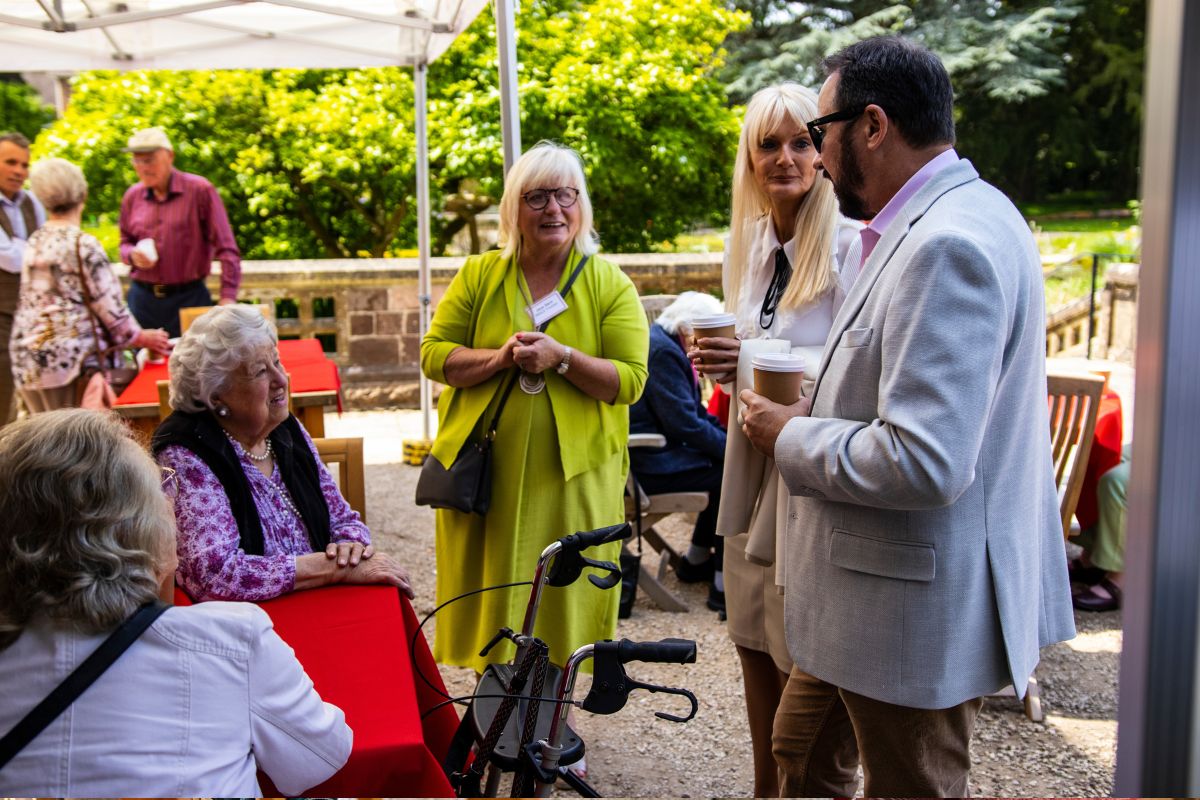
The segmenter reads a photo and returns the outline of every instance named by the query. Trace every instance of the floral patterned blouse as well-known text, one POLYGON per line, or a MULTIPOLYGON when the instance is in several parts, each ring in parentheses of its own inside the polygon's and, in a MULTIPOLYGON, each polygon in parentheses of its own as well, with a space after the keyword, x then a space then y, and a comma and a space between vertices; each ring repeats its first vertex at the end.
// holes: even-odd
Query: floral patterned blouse
POLYGON ((142 330, 122 300, 120 284, 98 240, 74 226, 51 222, 38 229, 29 237, 24 257, 19 303, 15 314, 10 348, 15 384, 21 389, 47 389, 68 385, 80 375, 84 367, 97 367, 94 329, 99 331, 101 350, 129 345, 142 330), (98 322, 93 329, 93 319, 85 299, 90 294, 90 307, 98 322))
MULTIPOLYGON (((180 445, 165 447, 156 457, 159 465, 176 469, 179 490, 175 503, 178 560, 177 581, 194 600, 263 601, 292 591, 295 584, 295 556, 313 552, 306 526, 292 506, 291 497, 276 462, 271 478, 265 477, 242 450, 238 455, 263 527, 264 555, 250 555, 241 550, 237 524, 225 489, 211 469, 198 456, 180 445)), ((370 531, 340 494, 332 476, 316 454, 315 445, 305 431, 305 442, 317 460, 322 494, 330 511, 330 541, 370 543, 370 531)))

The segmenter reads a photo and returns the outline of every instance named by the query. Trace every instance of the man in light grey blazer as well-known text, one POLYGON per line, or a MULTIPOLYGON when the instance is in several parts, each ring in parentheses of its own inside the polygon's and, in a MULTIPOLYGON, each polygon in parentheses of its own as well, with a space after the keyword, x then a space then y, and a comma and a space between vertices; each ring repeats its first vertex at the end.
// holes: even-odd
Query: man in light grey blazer
POLYGON ((830 57, 810 135, 845 215, 871 221, 842 268, 859 274, 833 324, 810 399, 785 407, 743 390, 745 432, 758 449, 773 457, 793 497, 786 551, 786 635, 795 666, 775 722, 777 753, 801 751, 803 758, 781 760, 784 796, 853 796, 856 765, 862 760, 867 795, 958 796, 968 794, 969 744, 982 696, 1011 683, 1023 695, 1042 646, 1074 636, 1069 585, 1049 449, 1043 289, 1039 255, 1029 230, 1014 205, 953 151, 952 88, 938 57, 897 36, 861 41, 830 57))

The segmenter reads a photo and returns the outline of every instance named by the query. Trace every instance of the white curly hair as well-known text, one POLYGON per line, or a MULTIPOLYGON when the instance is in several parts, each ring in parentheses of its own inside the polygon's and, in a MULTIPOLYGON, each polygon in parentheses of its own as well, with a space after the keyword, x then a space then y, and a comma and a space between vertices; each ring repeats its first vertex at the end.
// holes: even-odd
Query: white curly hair
POLYGON ((255 307, 242 303, 215 307, 196 319, 174 348, 169 361, 170 381, 169 403, 172 409, 187 412, 196 412, 213 409, 216 396, 228 389, 235 371, 264 349, 277 346, 278 340, 276 329, 255 307))

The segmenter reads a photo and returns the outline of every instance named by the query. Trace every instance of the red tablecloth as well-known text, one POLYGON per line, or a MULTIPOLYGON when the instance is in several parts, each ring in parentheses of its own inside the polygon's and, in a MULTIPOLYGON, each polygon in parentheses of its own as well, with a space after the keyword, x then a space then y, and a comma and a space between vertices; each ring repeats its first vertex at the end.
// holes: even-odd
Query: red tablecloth
MULTIPOLYGON (((355 736, 349 762, 329 780, 307 791, 309 795, 323 797, 450 797, 454 794, 440 766, 459 721, 452 706, 445 706, 422 721, 420 714, 443 700, 414 673, 413 662, 440 691, 445 689, 424 637, 418 637, 415 659, 410 658, 409 644, 418 622, 409 602, 394 588, 382 586, 337 586, 294 593, 259 604, 269 614, 280 637, 291 646, 323 699, 341 708, 355 736)), ((260 773, 264 796, 279 796, 274 786, 260 773)), ((179 605, 188 602, 177 589, 179 605)))
MULTIPOLYGON (((291 391, 295 393, 329 391, 338 392, 338 407, 341 411, 340 382, 337 365, 325 356, 321 343, 317 339, 279 340, 280 361, 291 378, 291 391)), ((158 404, 157 381, 168 379, 168 367, 166 361, 158 363, 147 363, 138 375, 117 399, 116 405, 158 404)))
POLYGON ((1122 447, 1123 430, 1122 407, 1120 397, 1113 391, 1104 392, 1099 406, 1093 441, 1075 515, 1082 530, 1096 525, 1098 518, 1098 509, 1096 491, 1100 476, 1120 463, 1122 447))

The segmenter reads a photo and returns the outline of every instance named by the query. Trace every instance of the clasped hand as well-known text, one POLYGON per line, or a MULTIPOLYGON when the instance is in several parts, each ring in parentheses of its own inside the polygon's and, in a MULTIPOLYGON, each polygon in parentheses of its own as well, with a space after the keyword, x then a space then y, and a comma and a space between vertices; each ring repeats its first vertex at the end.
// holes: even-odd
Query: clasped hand
POLYGON ((345 541, 328 544, 325 554, 328 559, 336 559, 338 567, 347 570, 341 577, 341 582, 357 584, 385 583, 398 587, 410 600, 415 597, 408 571, 402 567, 386 554, 376 554, 373 545, 364 545, 358 542, 345 541))
POLYGON ((739 399, 746 406, 742 413, 742 430, 755 448, 764 455, 774 459, 776 440, 787 423, 795 417, 809 416, 811 401, 803 397, 791 405, 779 405, 747 388, 739 393, 739 399))
POLYGON ((550 336, 540 332, 518 332, 513 335, 512 354, 513 363, 526 372, 536 374, 558 366, 563 360, 566 348, 550 336))

